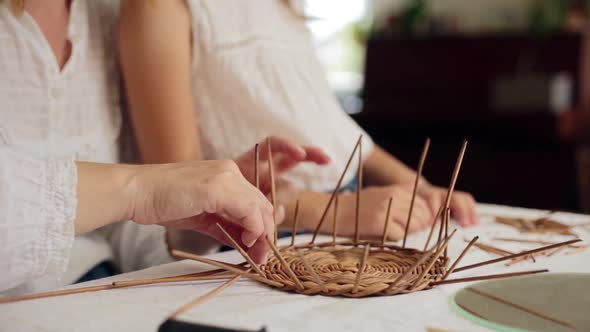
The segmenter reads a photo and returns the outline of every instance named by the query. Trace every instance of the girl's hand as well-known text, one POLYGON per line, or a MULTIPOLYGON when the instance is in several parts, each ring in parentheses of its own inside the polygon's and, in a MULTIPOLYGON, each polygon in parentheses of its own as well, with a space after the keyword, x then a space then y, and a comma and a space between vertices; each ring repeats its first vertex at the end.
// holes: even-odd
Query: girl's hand
MULTIPOLYGON (((412 195, 412 185, 393 185, 380 187, 369 187, 361 191, 361 202, 359 230, 360 236, 364 238, 371 237, 382 237, 389 199, 393 197, 387 235, 389 240, 397 240, 403 237, 412 195)), ((345 193, 338 196, 337 232, 338 236, 353 236, 355 227, 356 203, 356 193, 345 193)), ((433 221, 434 213, 426 201, 422 197, 417 196, 414 203, 414 208, 409 231, 417 231, 425 228, 433 221)), ((332 205, 320 230, 323 233, 332 233, 333 207, 332 205)), ((318 221, 315 217, 310 220, 301 219, 302 226, 314 231, 318 221)), ((325 204, 320 203, 320 208, 323 212, 325 204)), ((320 211, 316 211, 315 215, 321 215, 320 211)), ((311 200, 320 201, 316 198, 311 200)), ((329 196, 327 193, 322 196, 329 196)))
MULTIPOLYGON (((260 188, 262 192, 266 194, 270 192, 270 182, 269 173, 267 139, 270 139, 272 153, 273 165, 276 178, 296 166, 301 162, 311 162, 320 165, 324 165, 330 162, 330 158, 324 151, 317 147, 300 145, 282 137, 272 136, 259 142, 259 170, 260 188)), ((235 160, 241 172, 248 181, 253 184, 255 183, 255 149, 253 148, 235 160)))
POLYGON ((264 236, 274 234, 273 208, 267 198, 244 178, 234 161, 200 161, 187 163, 138 166, 129 186, 132 191, 133 202, 130 219, 141 224, 160 224, 164 226, 197 231, 208 235, 225 244, 230 245, 215 224, 220 223, 237 242, 246 249, 253 259, 258 262, 265 261, 269 248, 264 236))
MULTIPOLYGON (((458 221, 461 226, 477 225, 479 222, 476 209, 476 202, 472 195, 468 193, 460 191, 454 191, 450 202, 451 214, 454 219, 458 221)), ((418 195, 428 202, 431 209, 436 212, 445 201, 448 189, 442 187, 434 186, 425 181, 421 183, 418 190, 418 195)))
MULTIPOLYGON (((270 141, 272 153, 273 167, 275 175, 276 203, 276 210, 277 219, 279 223, 283 221, 285 216, 285 210, 284 206, 290 203, 297 196, 298 191, 292 183, 285 179, 281 178, 282 174, 290 170, 301 162, 311 162, 320 165, 324 165, 330 162, 330 158, 319 148, 311 146, 302 146, 282 137, 270 136, 270 141)), ((259 144, 259 173, 260 189, 270 200, 270 184, 267 139, 263 139, 259 144)), ((255 184, 255 148, 251 150, 239 157, 236 162, 242 173, 250 183, 255 184)))

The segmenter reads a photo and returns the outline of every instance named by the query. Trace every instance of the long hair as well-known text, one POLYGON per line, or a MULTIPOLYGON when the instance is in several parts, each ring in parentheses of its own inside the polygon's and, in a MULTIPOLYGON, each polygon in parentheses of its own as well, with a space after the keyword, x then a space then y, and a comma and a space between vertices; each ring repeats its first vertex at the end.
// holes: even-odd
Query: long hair
POLYGON ((10 4, 11 11, 16 15, 20 15, 24 12, 25 4, 25 0, 0 0, 0 4, 9 2, 10 4))

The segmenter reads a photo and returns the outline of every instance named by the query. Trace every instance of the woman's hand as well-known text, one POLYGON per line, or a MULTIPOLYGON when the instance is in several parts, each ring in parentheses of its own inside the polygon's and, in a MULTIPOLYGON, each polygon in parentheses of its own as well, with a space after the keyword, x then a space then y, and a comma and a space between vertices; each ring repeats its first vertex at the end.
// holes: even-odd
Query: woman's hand
POLYGON ((267 198, 244 178, 234 161, 200 161, 177 164, 138 166, 138 170, 131 183, 134 199, 130 219, 141 224, 159 224, 164 226, 197 231, 206 234, 227 245, 231 245, 217 227, 215 223, 220 223, 237 242, 246 249, 253 259, 258 262, 264 261, 270 249, 264 236, 274 234, 273 208, 267 198))
MULTIPOLYGON (((310 162, 320 165, 324 165, 330 162, 330 159, 324 151, 317 147, 309 146, 302 146, 282 137, 273 136, 269 137, 272 154, 273 168, 275 175, 276 203, 275 208, 278 222, 281 223, 285 216, 285 210, 284 206, 290 203, 296 196, 298 192, 297 188, 288 180, 281 178, 282 174, 290 170, 301 162, 310 162)), ((270 198, 270 194, 269 157, 268 152, 267 139, 263 139, 259 144, 259 174, 260 190, 270 198)), ((250 183, 255 184, 255 160, 256 156, 254 148, 237 158, 236 163, 242 173, 250 183)))

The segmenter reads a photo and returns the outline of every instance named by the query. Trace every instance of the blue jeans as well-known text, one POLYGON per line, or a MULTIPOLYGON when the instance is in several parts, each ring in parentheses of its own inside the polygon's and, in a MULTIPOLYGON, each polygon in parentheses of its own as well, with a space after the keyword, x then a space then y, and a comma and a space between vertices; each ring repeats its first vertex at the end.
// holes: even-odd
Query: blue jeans
POLYGON ((115 264, 109 261, 105 261, 100 263, 94 267, 81 277, 74 283, 84 282, 98 279, 112 276, 121 273, 121 272, 115 264))

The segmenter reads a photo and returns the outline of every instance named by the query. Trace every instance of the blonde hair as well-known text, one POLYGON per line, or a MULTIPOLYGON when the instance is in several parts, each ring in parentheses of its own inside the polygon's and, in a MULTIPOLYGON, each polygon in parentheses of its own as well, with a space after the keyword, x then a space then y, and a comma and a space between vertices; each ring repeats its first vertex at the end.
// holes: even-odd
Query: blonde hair
MULTIPOLYGON (((20 15, 24 12, 25 4, 25 0, 9 0, 12 12, 16 15, 20 15)), ((3 3, 8 2, 8 0, 0 0, 0 4, 3 3)))

